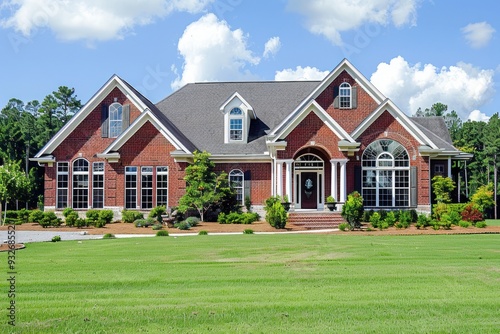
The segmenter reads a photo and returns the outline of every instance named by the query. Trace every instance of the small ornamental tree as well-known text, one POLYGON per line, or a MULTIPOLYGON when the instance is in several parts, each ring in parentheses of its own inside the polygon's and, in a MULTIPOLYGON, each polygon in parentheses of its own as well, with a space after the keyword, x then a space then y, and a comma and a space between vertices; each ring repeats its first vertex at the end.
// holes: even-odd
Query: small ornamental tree
POLYGON ((204 218, 206 212, 221 201, 231 190, 229 186, 228 178, 227 174, 223 172, 218 175, 214 172, 215 164, 209 159, 210 153, 195 151, 192 165, 186 167, 184 180, 186 181, 186 191, 179 201, 179 211, 184 213, 191 208, 197 210, 203 222, 204 218))
POLYGON ((471 198, 471 202, 484 214, 485 210, 486 210, 494 206, 495 203, 494 200, 493 184, 489 183, 478 188, 471 198))
POLYGON ((20 199, 19 197, 26 194, 29 194, 31 187, 31 181, 21 169, 20 166, 20 162, 4 161, 4 165, 0 167, 0 225, 3 225, 2 214, 2 203, 5 202, 6 204, 6 211, 7 209, 7 204, 11 201, 15 199, 20 199))
POLYGON ((448 177, 444 177, 440 175, 432 177, 432 184, 433 192, 436 197, 435 198, 437 203, 451 203, 451 199, 450 194, 455 188, 455 183, 452 179, 448 177))
POLYGON ((359 228, 360 224, 364 211, 363 203, 363 199, 360 193, 355 191, 348 195, 347 200, 343 206, 341 215, 349 224, 351 230, 355 228, 359 228))

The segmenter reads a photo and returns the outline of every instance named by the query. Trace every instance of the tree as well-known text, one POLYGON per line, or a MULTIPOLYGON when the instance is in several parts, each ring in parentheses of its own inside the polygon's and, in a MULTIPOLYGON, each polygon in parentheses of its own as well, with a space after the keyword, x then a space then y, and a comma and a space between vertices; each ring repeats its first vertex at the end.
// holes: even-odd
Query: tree
POLYGON ((483 213, 488 209, 494 206, 494 198, 493 185, 494 184, 490 183, 489 184, 479 187, 478 189, 471 198, 471 202, 477 206, 482 213, 483 213))
POLYGON ((450 194, 455 188, 455 183, 452 179, 448 177, 444 177, 440 175, 432 177, 432 185, 433 193, 435 194, 437 203, 451 203, 451 198, 450 194))
POLYGON ((81 108, 81 103, 74 94, 76 89, 72 88, 69 88, 66 86, 59 86, 58 91, 54 91, 52 94, 54 97, 57 104, 56 112, 57 116, 62 122, 64 124, 71 118, 73 114, 81 108))
POLYGON ((186 167, 184 180, 186 181, 186 191, 179 201, 179 210, 185 213, 188 209, 192 208, 197 210, 203 222, 205 213, 211 208, 220 202, 225 195, 230 189, 227 174, 223 172, 218 175, 214 172, 215 165, 210 159, 210 154, 204 151, 202 152, 195 151, 192 164, 186 167))
POLYGON ((348 195, 348 199, 342 207, 342 210, 341 214, 344 219, 346 219, 350 226, 350 230, 360 227, 360 223, 364 212, 363 198, 359 192, 355 191, 348 195))
POLYGON ((20 168, 20 162, 5 161, 4 165, 0 167, 0 221, 3 226, 2 213, 2 202, 6 202, 5 207, 7 210, 7 204, 14 199, 21 197, 23 194, 25 195, 30 192, 31 184, 30 179, 26 175, 20 168))

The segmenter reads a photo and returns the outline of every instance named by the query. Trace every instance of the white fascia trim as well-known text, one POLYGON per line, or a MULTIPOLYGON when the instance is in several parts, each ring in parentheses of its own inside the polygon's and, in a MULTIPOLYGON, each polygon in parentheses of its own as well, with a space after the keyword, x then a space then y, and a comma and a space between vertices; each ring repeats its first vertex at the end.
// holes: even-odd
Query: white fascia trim
POLYGON ((113 75, 90 99, 49 141, 36 155, 35 157, 40 157, 47 154, 51 154, 63 140, 67 138, 73 131, 101 102, 107 95, 109 95, 114 88, 118 87, 123 94, 127 96, 141 112, 146 109, 146 105, 139 99, 117 75, 113 75))
POLYGON ((159 121, 151 111, 147 108, 124 132, 119 135, 113 143, 102 153, 107 155, 109 152, 118 151, 127 141, 131 139, 134 134, 148 121, 152 123, 155 127, 169 142, 173 144, 176 150, 180 150, 187 153, 191 153, 177 138, 173 136, 171 132, 166 129, 164 125, 159 121))
POLYGON ((303 109, 304 105, 318 97, 331 82, 335 80, 340 73, 345 70, 360 86, 364 90, 374 99, 377 104, 382 103, 386 98, 369 80, 350 63, 347 59, 343 59, 322 81, 297 107, 294 111, 287 116, 283 121, 270 132, 270 134, 275 134, 282 129, 282 127, 292 119, 298 111, 303 109))
POLYGON ((237 98, 246 106, 247 110, 251 112, 251 118, 256 119, 256 114, 252 106, 237 92, 236 92, 232 95, 221 105, 220 110, 221 111, 223 112, 227 105, 235 98, 237 98))
POLYGON ((210 155, 210 159, 217 163, 231 163, 236 162, 243 163, 241 162, 248 163, 270 163, 272 160, 269 154, 238 154, 216 155, 210 155))
POLYGON ((296 128, 307 116, 310 112, 314 112, 328 127, 339 139, 343 139, 353 143, 356 141, 334 120, 315 100, 312 100, 309 104, 304 107, 301 111, 281 132, 274 137, 273 141, 283 139, 290 134, 292 130, 296 128))
POLYGON ((386 110, 404 127, 406 131, 407 131, 418 141, 420 145, 429 145, 433 149, 439 149, 437 145, 430 140, 406 115, 389 99, 386 99, 383 103, 379 105, 377 109, 376 109, 353 131, 351 135, 355 140, 375 122, 382 113, 386 110))

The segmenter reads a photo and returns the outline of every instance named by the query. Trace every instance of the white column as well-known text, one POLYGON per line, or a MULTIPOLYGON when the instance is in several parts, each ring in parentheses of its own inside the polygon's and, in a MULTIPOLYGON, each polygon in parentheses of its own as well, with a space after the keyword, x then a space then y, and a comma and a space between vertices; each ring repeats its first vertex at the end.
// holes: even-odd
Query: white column
POLYGON ((344 203, 346 200, 346 165, 348 160, 341 160, 340 163, 340 202, 344 203))
POLYGON ((286 165, 286 195, 287 195, 290 202, 292 202, 292 166, 293 160, 287 160, 285 161, 286 165))
POLYGON ((276 179, 277 191, 276 195, 278 196, 282 196, 283 191, 282 180, 283 180, 282 176, 283 164, 281 160, 277 160, 276 163, 276 179))
POLYGON ((331 166, 331 196, 335 198, 336 201, 340 200, 337 197, 337 172, 337 164, 338 162, 339 161, 331 159, 333 160, 330 160, 331 166))
POLYGON ((275 182, 275 159, 272 159, 271 162, 271 196, 274 196, 275 194, 276 185, 275 182))
POLYGON ((448 169, 447 173, 449 178, 452 178, 452 164, 451 157, 449 157, 448 160, 448 169))

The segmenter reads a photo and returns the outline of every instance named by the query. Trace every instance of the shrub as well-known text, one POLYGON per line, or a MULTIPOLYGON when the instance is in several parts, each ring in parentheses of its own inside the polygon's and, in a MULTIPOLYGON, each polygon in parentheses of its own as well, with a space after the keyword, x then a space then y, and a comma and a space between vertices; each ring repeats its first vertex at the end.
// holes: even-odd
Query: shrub
POLYGON ((329 195, 328 197, 327 195, 326 202, 327 203, 336 203, 336 201, 333 196, 329 195))
POLYGON ((37 209, 32 211, 31 212, 29 216, 29 222, 35 223, 39 223, 43 218, 44 214, 43 215, 43 211, 37 209))
MULTIPOLYGON (((362 221, 365 222, 371 222, 371 220, 370 219, 375 212, 373 209, 369 209, 371 210, 366 210, 363 212, 362 221)), ((379 212, 379 216, 380 218, 380 214, 379 212)))
POLYGON ((345 230, 350 228, 350 225, 347 223, 341 223, 340 225, 339 223, 339 228, 341 231, 345 231, 345 230))
POLYGON ((493 183, 489 183, 488 185, 484 185, 478 188, 471 198, 471 202, 472 202, 477 206, 480 211, 484 213, 485 210, 494 206, 495 202, 494 203, 494 198, 493 183))
POLYGON ((245 207, 247 211, 247 212, 251 212, 251 203, 252 205, 250 197, 247 195, 246 197, 245 195, 244 203, 245 207))
POLYGON ((243 232, 243 234, 254 234, 254 231, 251 229, 245 229, 243 232))
POLYGON ((381 221, 381 217, 379 213, 378 212, 374 212, 369 219, 369 221, 371 224, 373 228, 378 228, 381 221))
POLYGON ((188 230, 192 227, 191 226, 187 221, 183 221, 179 223, 177 227, 180 230, 188 230))
POLYGON ((384 220, 380 222, 379 227, 380 230, 388 229, 389 225, 387 221, 385 220, 384 220))
POLYGON ((105 221, 100 218, 98 220, 93 222, 93 226, 97 228, 102 228, 106 225, 106 221, 105 221))
POLYGON ((281 199, 280 196, 271 196, 265 200, 265 211, 267 211, 272 208, 273 205, 278 202, 281 203, 281 199))
POLYGON ((259 214, 254 212, 248 212, 242 213, 232 212, 228 214, 222 213, 220 213, 219 216, 217 220, 220 224, 250 224, 254 222, 254 221, 258 221, 260 218, 259 214))
POLYGON ((416 222, 418 218, 418 214, 416 210, 414 209, 412 209, 409 211, 411 219, 410 222, 416 222))
POLYGON ((468 228, 470 225, 470 223, 466 221, 463 221, 463 220, 459 222, 459 226, 463 228, 468 228))
POLYGON ((137 211, 133 210, 126 210, 126 209, 122 211, 122 221, 126 223, 134 223, 136 220, 145 218, 144 217, 143 214, 137 211))
POLYGON ((65 221, 66 226, 71 227, 75 226, 76 222, 79 217, 78 213, 76 211, 72 211, 68 213, 67 214, 65 217, 66 218, 65 221))
POLYGON ((475 226, 478 228, 485 228, 487 226, 486 222, 482 221, 478 222, 477 222, 475 226))
POLYGON ((107 233, 103 235, 103 239, 111 239, 116 238, 114 234, 108 233, 107 233))
POLYGON ((70 214, 76 211, 74 209, 70 207, 66 207, 62 212, 63 216, 66 217, 70 214))
POLYGON ((169 236, 169 235, 168 231, 164 230, 159 230, 156 234, 156 236, 169 236))
POLYGON ((61 241, 61 237, 57 235, 55 236, 50 240, 53 242, 57 242, 61 241))
MULTIPOLYGON (((266 219, 267 222, 273 227, 277 229, 281 229, 286 227, 285 226, 287 221, 287 213, 283 206, 280 202, 274 202, 270 208, 267 208, 266 219)), ((266 202, 267 204, 267 199, 266 202)))
POLYGON ((99 210, 99 216, 98 214, 99 219, 104 221, 106 225, 112 222, 114 217, 113 211, 108 209, 102 209, 104 210, 99 210))
POLYGON ((22 208, 24 209, 20 209, 17 214, 18 221, 22 223, 27 223, 29 220, 30 211, 26 209, 22 208))
POLYGON ((439 230, 441 226, 440 226, 439 222, 434 221, 433 225, 432 223, 432 228, 435 230, 439 230))
POLYGON ((192 216, 189 217, 185 219, 187 220, 185 220, 191 227, 195 227, 195 226, 199 225, 200 219, 196 217, 192 216))
POLYGON ((205 230, 200 230, 198 234, 199 235, 208 235, 208 232, 205 230))
POLYGON ((445 203, 438 203, 433 206, 433 218, 439 221, 440 220, 441 220, 442 215, 447 213, 449 212, 449 208, 447 204, 445 203))
POLYGON ((384 220, 388 225, 389 227, 393 227, 395 225, 396 221, 395 213, 393 211, 389 211, 391 212, 388 212, 386 218, 384 220))
POLYGON ((87 220, 90 225, 94 225, 94 223, 98 221, 99 217, 99 210, 93 209, 91 209, 86 212, 86 216, 87 220))
POLYGON ((399 222, 403 228, 408 228, 412 221, 412 214, 409 212, 411 211, 401 211, 399 217, 399 222))
POLYGON ((430 220, 428 216, 424 214, 421 214, 419 215, 418 216, 416 225, 417 229, 424 228, 430 225, 430 220))
POLYGON ((483 219, 483 215, 482 213, 477 206, 472 203, 468 203, 464 208, 462 212, 461 213, 462 219, 471 223, 475 226, 476 222, 484 220, 483 219))
POLYGON ((459 212, 453 210, 449 212, 448 215, 449 222, 453 225, 459 225, 459 224, 462 219, 462 218, 459 212))
POLYGON ((157 220, 157 221, 161 223, 163 219, 162 216, 166 214, 166 207, 161 205, 152 209, 149 213, 148 218, 152 218, 157 220))
POLYGON ((50 211, 43 213, 43 217, 39 222, 40 225, 45 228, 49 226, 53 226, 57 227, 61 225, 62 222, 60 218, 58 218, 54 212, 50 211))
POLYGON ((87 220, 83 218, 79 218, 79 216, 75 221, 74 226, 78 228, 84 227, 88 226, 87 220))
POLYGON ((153 225, 154 225, 155 221, 153 218, 148 218, 146 219, 142 218, 134 221, 135 228, 136 227, 149 227, 153 225))
POLYGON ((161 224, 155 223, 152 227, 153 230, 161 230, 163 227, 161 224))
POLYGON ((341 214, 343 218, 347 220, 347 222, 351 225, 351 229, 358 228, 360 227, 360 222, 363 215, 364 210, 363 203, 363 199, 359 192, 355 191, 348 195, 348 198, 344 205, 343 205, 341 214))

